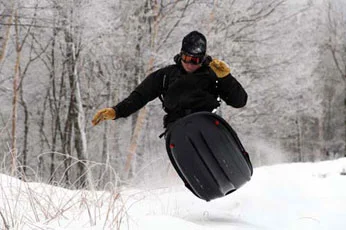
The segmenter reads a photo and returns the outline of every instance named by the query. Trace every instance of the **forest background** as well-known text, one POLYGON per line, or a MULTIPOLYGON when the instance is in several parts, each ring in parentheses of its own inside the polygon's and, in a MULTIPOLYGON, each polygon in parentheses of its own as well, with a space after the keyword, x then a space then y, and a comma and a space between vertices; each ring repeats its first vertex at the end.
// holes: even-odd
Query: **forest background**
POLYGON ((239 135, 255 166, 267 165, 285 162, 317 161, 345 157, 346 127, 346 2, 335 0, 142 0, 122 1, 118 0, 0 0, 0 140, 1 172, 27 180, 41 181, 73 188, 92 186, 99 188, 131 183, 156 185, 161 186, 174 173, 165 150, 164 140, 157 137, 163 132, 162 119, 164 114, 160 100, 151 101, 144 109, 129 117, 107 122, 93 128, 90 121, 96 110, 114 105, 123 99, 151 72, 173 62, 173 56, 179 52, 183 36, 195 29, 205 34, 208 40, 208 54, 229 64, 233 74, 242 84, 249 95, 247 107, 240 109, 234 109, 223 104, 217 112, 229 122, 239 135))

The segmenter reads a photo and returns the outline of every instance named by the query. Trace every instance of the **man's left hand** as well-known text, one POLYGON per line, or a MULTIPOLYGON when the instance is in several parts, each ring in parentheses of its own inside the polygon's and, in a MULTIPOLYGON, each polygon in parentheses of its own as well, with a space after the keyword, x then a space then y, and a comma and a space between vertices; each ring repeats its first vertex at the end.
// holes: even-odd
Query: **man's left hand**
POLYGON ((230 69, 228 65, 224 62, 220 60, 216 59, 213 59, 210 63, 209 65, 215 73, 216 74, 218 78, 223 78, 230 74, 230 69))

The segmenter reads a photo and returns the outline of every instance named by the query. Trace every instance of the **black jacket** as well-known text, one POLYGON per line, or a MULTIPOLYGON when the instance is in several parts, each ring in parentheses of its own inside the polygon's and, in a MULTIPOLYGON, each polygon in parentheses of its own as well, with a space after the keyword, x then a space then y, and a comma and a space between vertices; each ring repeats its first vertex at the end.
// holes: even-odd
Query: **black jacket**
POLYGON ((207 65, 204 65, 196 71, 192 73, 186 73, 179 60, 177 63, 160 69, 147 76, 135 89, 128 97, 113 107, 117 113, 117 118, 126 117, 137 111, 155 98, 162 96, 163 106, 167 114, 164 120, 164 126, 190 113, 200 111, 211 111, 219 106, 219 102, 216 98, 220 97, 228 105, 238 108, 245 106, 247 99, 247 94, 239 82, 230 74, 223 78, 218 78, 211 68, 207 65))

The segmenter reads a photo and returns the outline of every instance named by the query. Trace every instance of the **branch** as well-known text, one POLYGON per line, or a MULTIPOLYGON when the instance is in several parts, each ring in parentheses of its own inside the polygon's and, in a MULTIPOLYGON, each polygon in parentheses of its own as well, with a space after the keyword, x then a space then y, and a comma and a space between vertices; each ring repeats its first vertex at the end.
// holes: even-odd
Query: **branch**
POLYGON ((172 27, 169 31, 166 36, 161 43, 157 48, 156 51, 160 50, 162 46, 163 46, 174 30, 176 28, 177 28, 180 23, 182 19, 183 17, 184 19, 185 13, 190 4, 190 0, 188 0, 185 5, 185 7, 184 7, 180 17, 172 27))

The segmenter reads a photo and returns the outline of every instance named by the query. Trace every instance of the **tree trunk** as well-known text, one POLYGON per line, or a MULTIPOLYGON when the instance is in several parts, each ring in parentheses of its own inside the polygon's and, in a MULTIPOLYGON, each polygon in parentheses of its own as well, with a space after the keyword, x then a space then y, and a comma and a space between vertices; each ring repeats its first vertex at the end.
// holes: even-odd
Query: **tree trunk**
POLYGON ((295 120, 297 132, 297 140, 296 138, 297 147, 296 145, 298 155, 298 159, 296 159, 297 162, 301 162, 303 161, 302 150, 302 137, 301 122, 301 118, 299 112, 296 116, 296 120, 295 120))
MULTIPOLYGON (((108 122, 104 122, 103 138, 102 139, 103 143, 102 144, 102 152, 101 161, 103 165, 104 163, 104 169, 102 168, 100 169, 99 176, 99 185, 101 185, 106 182, 105 177, 104 179, 105 173, 107 171, 110 164, 109 149, 108 136, 109 128, 109 124, 108 122)), ((111 85, 111 79, 110 74, 107 74, 107 79, 105 79, 106 89, 107 106, 111 104, 111 90, 112 92, 111 85)), ((97 65, 99 78, 103 79, 106 77, 100 63, 98 61, 97 65)))
POLYGON ((0 64, 1 64, 6 54, 6 50, 9 39, 10 38, 11 26, 13 18, 14 7, 12 5, 12 9, 5 9, 4 12, 5 16, 6 14, 10 15, 5 23, 5 17, 2 17, 0 20, 1 27, 0 28, 0 34, 3 35, 4 35, 0 41, 0 64), (1 25, 3 24, 7 24, 7 26, 5 25, 1 25))
POLYGON ((14 175, 16 171, 17 165, 17 138, 16 134, 17 116, 17 109, 18 93, 18 89, 20 70, 19 71, 20 66, 21 50, 20 51, 19 36, 18 20, 17 9, 15 12, 15 21, 16 49, 16 61, 14 70, 13 89, 12 110, 12 133, 11 154, 11 174, 14 175))
MULTIPOLYGON (((147 113, 146 108, 142 108, 139 112, 136 122, 134 130, 128 150, 127 161, 126 159, 124 174, 126 179, 128 179, 131 171, 131 169, 134 174, 134 169, 135 163, 133 159, 136 155, 138 145, 138 141, 140 137, 146 117, 147 113)), ((160 18, 159 17, 159 6, 156 1, 150 2, 148 0, 144 10, 146 12, 153 9, 154 15, 149 17, 148 21, 149 25, 149 29, 151 36, 151 43, 150 45, 152 50, 155 50, 155 43, 158 32, 158 27, 160 18)), ((147 70, 151 70, 153 66, 154 62, 153 56, 149 61, 147 70)), ((140 52, 140 46, 137 47, 137 52, 140 52)))
POLYGON ((88 176, 87 169, 88 171, 87 162, 87 151, 87 143, 84 124, 85 124, 84 112, 83 110, 81 97, 80 86, 76 66, 77 62, 76 57, 76 46, 74 42, 72 32, 71 34, 72 29, 71 27, 69 32, 67 29, 64 31, 65 35, 66 49, 67 63, 66 61, 68 75, 70 84, 70 98, 71 96, 69 111, 67 119, 67 126, 74 130, 68 130, 70 134, 70 138, 74 139, 74 147, 77 153, 78 160, 77 165, 78 168, 77 173, 77 187, 86 187, 87 185, 88 176))
POLYGON ((22 175, 24 178, 26 174, 27 161, 28 149, 28 144, 29 126, 29 113, 28 106, 25 100, 24 101, 23 90, 23 84, 21 84, 20 90, 21 104, 23 108, 24 112, 24 138, 22 154, 22 159, 21 163, 22 169, 21 167, 22 175))

